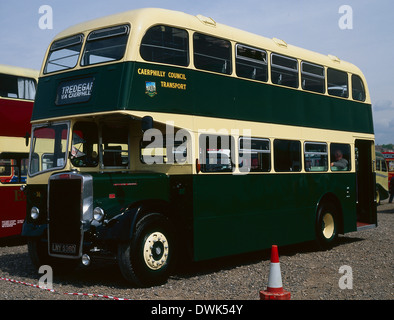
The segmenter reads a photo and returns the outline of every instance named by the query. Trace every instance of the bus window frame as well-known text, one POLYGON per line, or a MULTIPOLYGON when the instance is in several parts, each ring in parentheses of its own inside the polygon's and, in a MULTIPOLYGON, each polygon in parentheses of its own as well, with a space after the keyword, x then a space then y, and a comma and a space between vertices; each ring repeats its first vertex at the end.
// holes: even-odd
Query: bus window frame
MULTIPOLYGON (((202 173, 210 174, 214 173, 215 174, 227 174, 235 172, 236 166, 236 157, 235 153, 236 151, 235 140, 233 136, 228 134, 212 133, 207 132, 199 134, 198 141, 199 152, 198 159, 202 173), (216 151, 217 155, 221 154, 225 154, 225 152, 220 152, 224 150, 229 150, 228 160, 230 168, 226 169, 224 168, 220 170, 215 170, 215 167, 213 167, 213 170, 208 170, 207 166, 215 166, 220 166, 222 163, 207 163, 211 157, 209 155, 209 151, 214 152, 216 151), (215 144, 211 147, 216 147, 216 149, 211 149, 210 143, 212 138, 216 138, 216 146, 215 144), (225 145, 223 146, 228 148, 223 148, 222 138, 228 139, 229 146, 225 145), (200 143, 205 139, 205 143, 200 143), (218 141, 220 141, 220 145, 218 145, 218 141), (208 138, 208 144, 206 143, 208 138)), ((216 155, 216 161, 220 158, 216 155)), ((227 141, 224 142, 227 143, 227 141)))
POLYGON ((352 169, 352 144, 348 143, 331 142, 329 146, 329 155, 330 171, 333 172, 350 172, 352 169), (336 150, 340 150, 343 154, 343 158, 347 159, 348 165, 347 163, 347 168, 342 169, 335 166, 331 166, 331 163, 335 162, 335 155, 336 150), (346 154, 348 156, 348 160, 345 156, 344 149, 345 147, 348 148, 349 153, 348 151, 346 154))
MULTIPOLYGON (((192 37, 193 49, 193 59, 194 67, 199 70, 205 71, 212 72, 223 75, 232 75, 233 71, 233 55, 232 51, 233 46, 231 40, 224 38, 211 34, 207 34, 200 32, 194 32, 192 37), (225 58, 217 56, 207 55, 203 53, 196 52, 196 36, 205 37, 209 42, 208 38, 209 39, 221 40, 222 44, 226 43, 229 45, 226 49, 229 57, 225 58), (222 65, 222 71, 217 71, 216 68, 207 68, 205 63, 203 66, 200 63, 196 64, 196 61, 200 61, 197 59, 200 57, 205 57, 211 60, 217 60, 225 62, 222 65), (223 71, 223 68, 225 68, 225 71, 223 71), (229 66, 226 64, 229 63, 229 66)), ((215 64, 215 66, 220 66, 219 64, 215 64)))
POLYGON ((356 101, 365 102, 366 98, 366 93, 365 86, 364 82, 360 76, 356 74, 351 74, 352 93, 352 99, 356 101), (354 86, 355 80, 356 78, 362 88, 361 89, 362 99, 356 98, 355 97, 355 90, 354 86))
MULTIPOLYGON (((85 37, 83 33, 78 33, 74 35, 73 35, 60 39, 54 41, 51 45, 48 51, 48 53, 46 57, 45 65, 43 71, 44 74, 52 74, 58 72, 70 70, 74 68, 78 65, 81 55, 81 54, 84 44, 85 37), (51 62, 50 58, 52 53, 58 51, 74 46, 79 45, 80 43, 80 46, 77 58, 75 64, 72 66, 59 69, 52 71, 48 71, 48 66, 51 62), (61 45, 57 48, 53 48, 57 43, 70 39, 79 37, 79 41, 68 45, 61 45)), ((64 59, 66 57, 61 57, 63 58, 58 58, 53 61, 64 59)))
MULTIPOLYGON (((140 43, 139 54, 141 58, 145 61, 149 62, 158 63, 162 64, 167 65, 182 67, 189 67, 191 62, 190 55, 191 52, 190 39, 191 38, 188 30, 186 29, 168 25, 162 24, 156 24, 158 25, 153 25, 148 28, 147 29, 141 39, 140 43), (144 44, 143 42, 148 32, 157 27, 162 27, 176 29, 182 31, 186 34, 186 40, 185 38, 186 46, 186 64, 173 63, 147 59, 146 56, 143 55, 142 50, 143 47, 155 47, 154 45, 148 44, 144 44)), ((179 51, 181 51, 181 49, 176 49, 173 47, 155 46, 157 47, 164 50, 179 51)))
POLYGON ((327 81, 327 91, 328 95, 334 97, 338 98, 349 99, 350 94, 349 93, 349 76, 348 72, 329 67, 327 67, 326 75, 327 81), (337 73, 337 75, 342 74, 345 76, 346 80, 346 88, 334 82, 330 82, 331 72, 337 73), (341 88, 341 86, 345 94, 345 95, 334 94, 333 92, 330 92, 330 90, 335 90, 335 88, 341 88), (335 85, 330 87, 330 84, 334 84, 335 85))
MULTIPOLYGON (((93 30, 87 36, 82 49, 80 53, 80 60, 79 65, 82 67, 88 67, 100 64, 104 64, 116 62, 122 60, 125 56, 128 46, 130 34, 131 29, 130 24, 121 24, 119 25, 115 25, 93 30), (117 59, 100 61, 92 63, 88 63, 84 64, 84 61, 87 57, 86 55, 87 51, 86 51, 89 43, 94 43, 97 41, 109 39, 118 37, 125 36, 126 40, 124 46, 124 50, 122 56, 117 59), (95 37, 94 39, 89 39, 96 33, 108 31, 115 29, 120 29, 121 27, 125 27, 125 31, 121 33, 95 37)), ((107 48, 109 47, 100 47, 100 49, 107 48)), ((88 56, 90 60, 91 55, 88 56)), ((103 56, 98 56, 101 58, 103 56)))
POLYGON ((271 82, 273 85, 277 85, 289 88, 298 89, 299 89, 300 85, 299 76, 300 75, 299 68, 299 63, 298 59, 293 57, 281 54, 274 52, 271 53, 270 62, 270 74, 271 82), (290 72, 295 74, 293 76, 296 81, 295 85, 284 84, 282 83, 277 83, 273 81, 274 77, 273 76, 274 73, 280 73, 281 71, 290 72), (296 63, 296 69, 294 69, 281 65, 277 64, 273 62, 274 57, 276 57, 284 59, 291 60, 296 63))
MULTIPOLYGON (((71 122, 69 121, 59 121, 61 122, 56 122, 47 124, 47 123, 43 124, 35 125, 32 126, 32 136, 30 145, 29 160, 28 176, 31 177, 37 176, 47 172, 59 170, 63 170, 67 165, 69 157, 68 157, 70 138, 70 130, 71 122), (36 171, 36 172, 32 174, 31 171, 31 166, 32 166, 34 162, 32 158, 38 155, 35 151, 33 154, 33 148, 35 147, 35 143, 33 138, 34 136, 34 130, 42 128, 48 128, 48 126, 52 126, 55 125, 66 125, 67 127, 67 135, 65 147, 65 151, 64 162, 62 166, 55 166, 49 169, 36 171)), ((42 156, 47 154, 49 154, 44 152, 41 156, 41 162, 42 160, 42 156)), ((40 161, 39 157, 38 160, 40 161)))
POLYGON ((269 138, 265 138, 249 137, 242 136, 238 138, 238 168, 240 172, 252 172, 250 173, 257 172, 259 173, 266 172, 264 173, 271 172, 272 168, 272 163, 271 156, 272 152, 271 141, 269 138), (252 165, 246 167, 246 170, 243 166, 242 167, 240 162, 241 156, 241 152, 243 157, 244 157, 244 153, 248 153, 253 154, 251 153, 262 154, 269 154, 268 159, 269 161, 267 170, 262 170, 265 168, 260 168, 257 170, 252 170, 252 165), (252 140, 259 141, 263 141, 268 143, 268 149, 267 150, 255 149, 252 148, 252 140), (246 139, 250 140, 250 148, 248 149, 243 148, 245 147, 244 142, 241 149, 241 140, 248 140, 246 139))
POLYGON ((303 60, 302 62, 301 60, 301 73, 300 71, 301 79, 301 86, 302 90, 303 90, 315 93, 325 94, 326 90, 326 71, 324 66, 318 64, 303 60), (304 83, 304 76, 310 77, 315 79, 319 79, 323 81, 323 91, 319 91, 308 89, 305 88, 304 83), (318 75, 307 71, 303 71, 303 69, 304 65, 308 65, 322 69, 323 73, 323 75, 318 75))
MULTIPOLYGON (((274 170, 275 172, 284 173, 298 173, 302 171, 302 151, 301 142, 300 140, 290 139, 286 139, 278 138, 273 140, 273 154, 274 164, 273 162, 274 170), (278 156, 276 144, 277 143, 279 142, 283 142, 294 143, 298 144, 298 151, 297 149, 298 155, 298 159, 292 159, 291 157, 286 160, 288 160, 292 162, 291 167, 287 167, 289 168, 285 170, 280 169, 279 166, 279 162, 277 166, 277 162, 279 158, 284 159, 278 156), (298 169, 297 171, 297 167, 298 165, 298 169), (297 160, 299 161, 294 161, 297 160)), ((289 154, 294 152, 295 151, 290 149, 286 152, 289 154)))
MULTIPOLYGON (((235 48, 235 72, 238 78, 253 80, 266 83, 267 82, 268 82, 269 75, 268 68, 268 53, 266 50, 254 47, 241 43, 236 43, 235 48), (239 67, 238 67, 240 63, 239 60, 243 60, 243 61, 252 63, 257 65, 261 65, 261 70, 262 68, 265 78, 265 80, 261 79, 239 75, 238 70, 239 72, 239 67), (265 54, 265 61, 263 60, 259 60, 255 59, 245 56, 241 55, 237 52, 239 47, 242 47, 246 49, 258 51, 265 54)), ((252 64, 248 64, 247 67, 254 68, 258 68, 252 64)))
MULTIPOLYGON (((304 143, 304 150, 303 148, 304 154, 304 164, 305 172, 309 172, 307 173, 314 172, 328 172, 329 166, 329 158, 328 147, 328 143, 324 142, 306 141, 304 143), (306 161, 306 156, 307 154, 324 155, 326 156, 326 165, 323 170, 311 170, 312 166, 311 165, 309 169, 307 166, 306 161), (307 148, 306 146, 309 144, 324 145, 326 148, 326 152, 319 152, 311 151, 307 151, 306 152, 307 148)), ((315 168, 321 167, 323 166, 315 166, 315 168)))

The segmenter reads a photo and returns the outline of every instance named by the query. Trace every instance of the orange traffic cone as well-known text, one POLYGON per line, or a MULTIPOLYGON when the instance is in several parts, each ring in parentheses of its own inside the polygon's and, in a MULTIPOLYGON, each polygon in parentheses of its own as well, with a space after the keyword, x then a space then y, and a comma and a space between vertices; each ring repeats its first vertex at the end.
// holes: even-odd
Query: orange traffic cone
POLYGON ((263 291, 260 291, 260 300, 290 300, 291 295, 290 292, 283 290, 282 283, 280 267, 278 251, 278 247, 275 245, 273 245, 271 251, 271 257, 270 270, 268 282, 267 290, 263 291))

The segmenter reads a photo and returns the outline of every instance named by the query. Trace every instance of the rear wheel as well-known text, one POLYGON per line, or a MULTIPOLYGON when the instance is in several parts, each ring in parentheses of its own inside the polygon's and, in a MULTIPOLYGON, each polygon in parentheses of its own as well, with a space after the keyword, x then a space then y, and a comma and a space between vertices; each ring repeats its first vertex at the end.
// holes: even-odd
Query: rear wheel
POLYGON ((338 212, 335 206, 330 203, 323 203, 319 208, 317 217, 316 222, 316 240, 319 247, 323 249, 328 249, 334 245, 338 238, 338 212))
POLYGON ((167 280, 174 264, 174 243, 172 235, 172 229, 167 219, 163 216, 159 214, 150 214, 138 221, 131 241, 118 245, 118 263, 123 276, 131 283, 142 287, 160 284, 167 280))

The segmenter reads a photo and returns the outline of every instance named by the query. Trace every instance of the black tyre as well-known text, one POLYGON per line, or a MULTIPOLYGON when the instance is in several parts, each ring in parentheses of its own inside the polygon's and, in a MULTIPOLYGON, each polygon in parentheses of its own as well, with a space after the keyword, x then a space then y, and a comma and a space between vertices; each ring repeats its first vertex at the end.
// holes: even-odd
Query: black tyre
POLYGON ((138 286, 143 287, 161 284, 167 281, 174 264, 175 250, 175 244, 173 238, 173 234, 171 226, 167 219, 163 215, 157 214, 149 214, 137 222, 133 237, 130 242, 119 244, 118 249, 118 262, 122 275, 131 283, 138 286))
POLYGON ((50 263, 50 258, 48 254, 48 250, 47 243, 43 241, 42 242, 40 238, 29 238, 27 241, 28 248, 28 252, 31 260, 35 268, 38 269, 42 265, 49 265, 50 263))
POLYGON ((332 247, 336 242, 338 238, 338 224, 339 220, 337 208, 333 204, 329 203, 324 203, 319 207, 316 222, 316 239, 318 247, 322 249, 328 249, 332 247))

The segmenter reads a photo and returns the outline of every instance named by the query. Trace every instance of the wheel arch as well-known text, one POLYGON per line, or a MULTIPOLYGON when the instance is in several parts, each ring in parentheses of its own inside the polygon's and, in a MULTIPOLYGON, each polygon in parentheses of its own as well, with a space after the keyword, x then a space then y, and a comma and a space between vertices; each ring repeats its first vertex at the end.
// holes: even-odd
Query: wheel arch
POLYGON ((138 221, 142 219, 145 216, 152 214, 161 215, 170 220, 171 220, 172 212, 170 209, 170 205, 167 201, 158 199, 148 199, 130 204, 124 212, 110 220, 107 225, 98 227, 97 232, 98 237, 102 240, 129 241, 133 236, 138 221))

